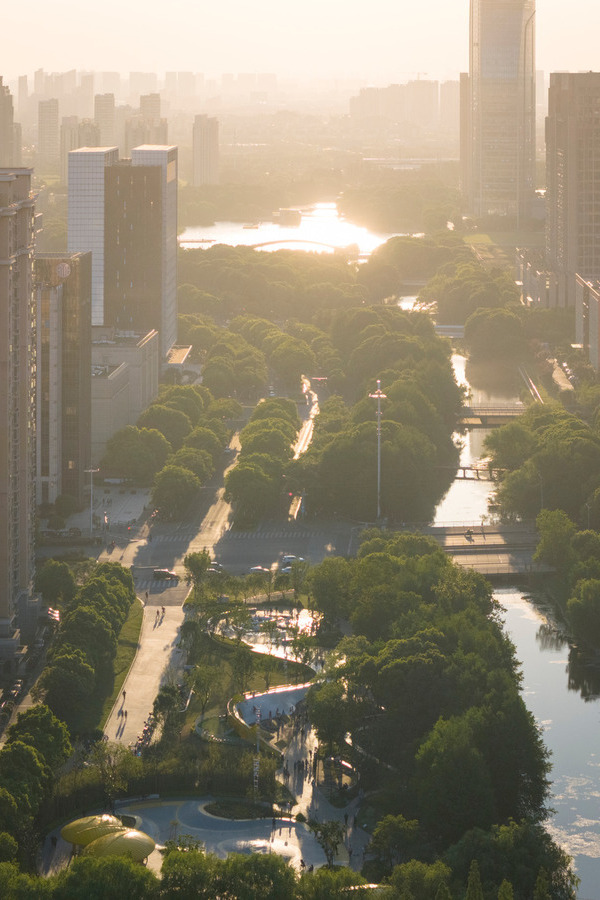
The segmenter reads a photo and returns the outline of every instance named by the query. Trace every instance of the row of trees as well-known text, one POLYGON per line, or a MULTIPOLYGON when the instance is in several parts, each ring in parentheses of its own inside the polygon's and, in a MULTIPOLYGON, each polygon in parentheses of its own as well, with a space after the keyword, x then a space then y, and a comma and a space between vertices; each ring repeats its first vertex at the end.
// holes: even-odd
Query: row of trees
POLYGON ((209 480, 222 458, 224 448, 231 434, 231 427, 225 423, 241 414, 241 405, 233 399, 215 399, 208 389, 202 386, 161 385, 158 399, 141 414, 136 426, 127 426, 116 433, 108 442, 100 467, 104 476, 124 478, 135 484, 146 485, 153 482, 152 502, 165 518, 179 518, 184 516, 198 499, 201 487, 209 480))
POLYGON ((67 724, 71 730, 78 730, 83 712, 89 707, 91 699, 97 692, 111 688, 112 665, 120 632, 135 598, 132 575, 118 563, 103 563, 95 567, 93 573, 77 591, 73 592, 73 583, 63 569, 64 565, 50 561, 42 569, 38 577, 38 584, 65 582, 62 597, 56 597, 61 613, 61 621, 48 655, 47 664, 34 689, 34 697, 45 702, 52 712, 67 724))
POLYGON ((296 405, 293 401, 285 398, 269 398, 256 407, 250 420, 240 433, 241 452, 236 466, 229 471, 225 479, 226 498, 235 504, 237 520, 254 521, 269 512, 278 512, 282 501, 282 488, 284 473, 293 453, 292 447, 300 426, 296 405))
POLYGON ((475 572, 458 569, 429 537, 405 534, 388 535, 375 531, 365 534, 357 559, 329 558, 313 569, 308 577, 315 605, 330 623, 346 619, 352 626, 352 635, 342 639, 325 683, 314 688, 308 697, 309 711, 320 737, 335 752, 350 731, 364 788, 381 791, 380 799, 372 802, 382 815, 374 836, 380 875, 394 863, 405 863, 412 857, 428 866, 440 858, 458 878, 465 878, 471 859, 490 858, 482 868, 485 891, 494 897, 505 879, 512 883, 515 897, 532 898, 540 867, 548 872, 550 897, 574 897, 575 880, 567 859, 542 828, 548 791, 549 760, 540 733, 521 696, 518 669, 513 646, 502 631, 489 583, 475 572), (535 849, 536 864, 522 872, 519 859, 521 839, 535 849), (385 776, 368 761, 375 759, 386 763, 385 776))
POLYGON ((386 397, 382 402, 381 443, 381 494, 383 515, 402 521, 427 521, 447 485, 456 461, 456 450, 451 438, 462 395, 453 378, 447 345, 437 338, 428 317, 420 313, 406 313, 394 307, 371 307, 334 315, 329 329, 331 343, 346 362, 344 383, 346 396, 356 402, 351 406, 335 395, 321 404, 310 449, 294 465, 291 476, 297 489, 303 493, 308 511, 323 514, 336 513, 364 520, 374 520, 376 516, 377 477, 377 403, 367 395, 375 388, 378 377, 386 397))
POLYGON ((595 420, 586 422, 581 416, 566 410, 556 402, 532 406, 517 420, 491 432, 484 445, 490 455, 492 468, 500 472, 495 500, 504 518, 533 519, 542 508, 550 510, 561 509, 576 521, 600 527, 600 434, 595 420))

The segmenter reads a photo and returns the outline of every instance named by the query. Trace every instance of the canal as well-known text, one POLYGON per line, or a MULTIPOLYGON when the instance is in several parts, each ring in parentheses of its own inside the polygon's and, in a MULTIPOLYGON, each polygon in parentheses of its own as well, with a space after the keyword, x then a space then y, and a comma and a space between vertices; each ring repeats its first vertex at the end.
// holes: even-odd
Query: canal
MULTIPOLYGON (((545 826, 554 838, 574 859, 577 873, 581 880, 578 896, 584 900, 600 900, 600 669, 583 664, 556 621, 553 609, 540 598, 532 597, 516 584, 495 590, 495 596, 504 611, 505 628, 515 646, 523 677, 523 694, 526 704, 543 730, 545 744, 551 752, 552 772, 552 792, 549 804, 554 811, 545 826)), ((520 385, 515 374, 506 372, 492 373, 469 365, 463 356, 454 354, 453 365, 458 383, 464 385, 474 405, 504 406, 519 398, 520 385)), ((437 507, 435 523, 441 525, 490 521, 489 509, 490 483, 456 480, 437 507)), ((471 465, 485 455, 484 440, 489 430, 473 429, 462 436, 461 465, 471 465)))
MULTIPOLYGON (((552 609, 541 604, 516 585, 495 590, 495 595, 504 610, 505 627, 515 646, 522 670, 524 699, 543 731, 545 743, 552 755, 552 793, 549 804, 554 810, 546 827, 557 842, 574 857, 577 873, 581 879, 580 900, 600 900, 600 670, 583 666, 554 621, 552 609)), ((303 210, 301 225, 295 228, 285 228, 273 223, 256 223, 258 227, 246 228, 240 223, 219 223, 209 228, 187 229, 179 238, 205 247, 217 243, 253 245, 271 240, 283 241, 264 249, 299 246, 285 241, 309 240, 340 247, 357 244, 362 255, 370 253, 391 235, 373 234, 338 217, 335 204, 323 203, 303 210)), ((459 353, 452 358, 457 381, 468 391, 473 406, 507 406, 518 399, 521 387, 516 373, 473 366, 459 353)), ((462 480, 453 483, 437 509, 434 523, 444 525, 491 521, 488 506, 490 483, 462 480)), ((485 429, 474 429, 459 437, 461 444, 460 465, 471 465, 484 455, 485 429)), ((405 297, 398 302, 401 307, 410 309, 415 298, 405 297)))

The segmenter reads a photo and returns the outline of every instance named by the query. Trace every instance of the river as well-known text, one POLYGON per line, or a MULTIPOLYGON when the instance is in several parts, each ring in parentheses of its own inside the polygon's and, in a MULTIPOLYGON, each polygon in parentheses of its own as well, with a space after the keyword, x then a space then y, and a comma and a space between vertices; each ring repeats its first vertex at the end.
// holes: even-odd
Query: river
MULTIPOLYGON (((578 666, 573 652, 553 620, 553 611, 536 603, 516 586, 495 589, 495 596, 504 610, 505 628, 515 645, 523 676, 523 693, 526 704, 543 730, 545 743, 552 755, 552 793, 549 805, 556 811, 547 822, 547 828, 557 842, 574 858, 577 874, 582 879, 578 896, 584 900, 600 900, 600 747, 598 743, 600 720, 600 669, 578 666)), ((501 405, 518 400, 519 382, 513 374, 504 372, 493 375, 468 365, 463 355, 455 354, 452 359, 457 381, 469 390, 473 405, 501 405)), ((476 523, 489 518, 488 501, 491 484, 456 480, 437 507, 435 524, 476 523)), ((461 465, 471 465, 484 455, 483 443, 488 430, 472 429, 462 438, 461 465)))

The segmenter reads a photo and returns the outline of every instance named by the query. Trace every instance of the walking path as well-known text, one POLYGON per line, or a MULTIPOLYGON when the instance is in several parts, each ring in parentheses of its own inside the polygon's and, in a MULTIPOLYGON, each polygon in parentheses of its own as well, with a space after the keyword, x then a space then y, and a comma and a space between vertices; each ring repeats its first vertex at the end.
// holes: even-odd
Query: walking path
POLYGON ((154 605, 151 597, 149 604, 145 606, 137 653, 123 685, 124 694, 119 695, 105 726, 105 735, 109 740, 132 745, 141 733, 160 688, 170 674, 180 670, 183 663, 182 651, 178 649, 179 630, 184 617, 183 606, 154 605))

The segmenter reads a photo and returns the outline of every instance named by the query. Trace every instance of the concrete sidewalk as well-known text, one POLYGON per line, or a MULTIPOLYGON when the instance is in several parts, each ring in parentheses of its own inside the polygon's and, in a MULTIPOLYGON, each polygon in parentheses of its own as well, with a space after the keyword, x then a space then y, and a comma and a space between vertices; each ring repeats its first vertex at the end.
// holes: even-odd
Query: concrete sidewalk
POLYGON ((182 650, 178 649, 179 632, 184 616, 183 606, 165 606, 163 614, 161 605, 154 604, 151 596, 149 605, 145 606, 137 653, 123 686, 124 695, 120 694, 106 723, 105 734, 107 739, 128 745, 133 744, 141 733, 159 690, 169 673, 181 671, 183 660, 182 650))

